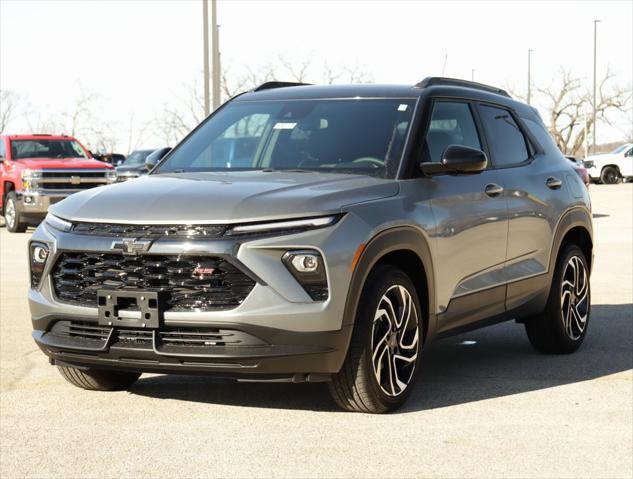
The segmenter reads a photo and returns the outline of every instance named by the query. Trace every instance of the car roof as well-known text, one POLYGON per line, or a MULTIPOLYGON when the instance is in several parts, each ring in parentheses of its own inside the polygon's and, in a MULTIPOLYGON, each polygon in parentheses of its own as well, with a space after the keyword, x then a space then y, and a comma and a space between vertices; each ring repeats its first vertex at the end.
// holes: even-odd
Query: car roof
POLYGON ((233 101, 239 102, 252 101, 328 99, 385 98, 416 99, 422 96, 427 96, 454 98, 483 101, 504 105, 532 116, 533 110, 530 106, 515 100, 504 90, 487 85, 458 79, 435 77, 428 77, 415 85, 381 84, 323 85, 315 85, 285 82, 268 82, 246 93, 236 96, 233 101))

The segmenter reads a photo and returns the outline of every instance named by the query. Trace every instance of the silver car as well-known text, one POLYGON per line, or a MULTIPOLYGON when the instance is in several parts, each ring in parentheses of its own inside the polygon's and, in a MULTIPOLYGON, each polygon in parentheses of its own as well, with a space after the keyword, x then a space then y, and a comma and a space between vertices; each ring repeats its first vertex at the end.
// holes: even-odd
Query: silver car
POLYGON ((83 191, 53 206, 30 242, 31 284, 29 298, 35 341, 67 380, 84 389, 107 390, 129 388, 143 372, 208 374, 251 381, 328 382, 333 399, 345 410, 379 413, 395 409, 406 400, 423 365, 420 352, 432 339, 507 320, 523 323, 533 347, 545 353, 571 353, 580 346, 586 334, 590 310, 590 272, 592 260, 592 225, 588 192, 572 165, 556 148, 536 110, 493 87, 451 79, 429 78, 414 86, 314 86, 272 82, 238 96, 217 110, 140 180, 83 191))

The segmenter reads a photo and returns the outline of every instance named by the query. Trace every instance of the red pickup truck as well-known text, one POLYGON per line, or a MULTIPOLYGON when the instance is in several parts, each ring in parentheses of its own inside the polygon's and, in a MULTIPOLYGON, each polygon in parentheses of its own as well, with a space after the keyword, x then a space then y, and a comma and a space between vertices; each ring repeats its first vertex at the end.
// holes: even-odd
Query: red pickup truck
POLYGON ((0 140, 0 210, 4 216, 7 229, 11 232, 24 232, 28 226, 38 224, 45 216, 49 205, 53 204, 78 191, 115 182, 116 173, 112 166, 94 159, 86 148, 77 139, 63 135, 1 135, 0 140))

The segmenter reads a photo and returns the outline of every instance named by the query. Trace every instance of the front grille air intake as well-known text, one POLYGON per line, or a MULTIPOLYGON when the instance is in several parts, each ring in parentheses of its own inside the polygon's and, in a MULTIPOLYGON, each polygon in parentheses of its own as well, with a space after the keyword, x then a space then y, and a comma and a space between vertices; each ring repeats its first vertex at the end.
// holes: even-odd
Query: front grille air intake
POLYGON ((52 278, 55 294, 60 301, 84 306, 97 307, 97 291, 103 289, 135 291, 141 290, 154 291, 166 291, 168 295, 166 311, 207 311, 232 309, 241 304, 256 283, 248 276, 226 260, 216 257, 184 255, 153 255, 127 256, 111 253, 67 252, 61 254, 53 269, 52 278))

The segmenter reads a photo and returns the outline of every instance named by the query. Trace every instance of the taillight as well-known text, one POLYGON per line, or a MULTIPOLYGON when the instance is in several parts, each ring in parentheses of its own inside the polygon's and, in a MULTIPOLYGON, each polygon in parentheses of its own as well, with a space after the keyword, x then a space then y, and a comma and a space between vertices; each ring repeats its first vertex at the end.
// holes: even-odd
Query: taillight
POLYGON ((590 176, 586 168, 578 166, 577 166, 575 167, 574 168, 575 172, 579 175, 581 179, 587 188, 589 188, 591 181, 590 176))

